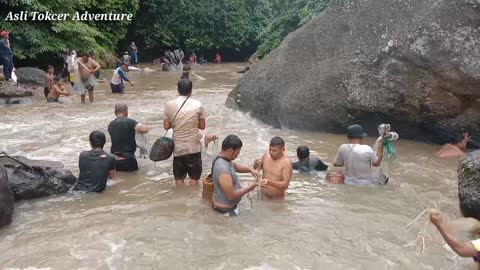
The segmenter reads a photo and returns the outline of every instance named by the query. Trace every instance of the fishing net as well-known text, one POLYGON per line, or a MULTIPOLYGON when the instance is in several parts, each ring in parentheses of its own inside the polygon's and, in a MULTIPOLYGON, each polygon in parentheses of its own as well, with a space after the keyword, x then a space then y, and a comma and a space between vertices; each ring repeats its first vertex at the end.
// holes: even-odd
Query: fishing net
POLYGON ((391 160, 395 159, 397 155, 397 151, 393 141, 387 139, 385 140, 384 141, 384 158, 387 160, 391 160))
POLYGON ((168 159, 173 154, 174 148, 174 143, 173 139, 163 136, 158 139, 155 142, 151 149, 149 156, 150 160, 154 161, 155 162, 162 161, 168 159))

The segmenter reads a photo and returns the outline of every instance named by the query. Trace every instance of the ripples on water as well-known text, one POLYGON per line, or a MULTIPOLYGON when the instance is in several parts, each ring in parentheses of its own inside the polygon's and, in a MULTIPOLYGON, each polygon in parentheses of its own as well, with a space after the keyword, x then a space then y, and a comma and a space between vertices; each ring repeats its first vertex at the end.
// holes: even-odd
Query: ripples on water
MULTIPOLYGON (((471 264, 469 259, 459 259, 443 246, 440 235, 429 225, 435 243, 428 243, 425 254, 418 256, 406 245, 414 239, 424 224, 418 224, 408 231, 404 227, 427 207, 432 207, 434 201, 450 218, 459 217, 456 180, 456 162, 431 159, 437 147, 408 141, 398 141, 398 158, 390 167, 391 180, 388 186, 363 187, 327 185, 322 173, 294 174, 285 201, 260 201, 255 191, 241 202, 241 217, 232 219, 215 214, 201 198, 201 187, 174 187, 171 160, 155 164, 140 158, 140 171, 130 174, 119 173, 103 194, 86 195, 75 193, 17 203, 14 224, 0 231, 0 266, 4 269, 242 269, 256 270, 283 269, 462 269, 471 264)), ((127 95, 110 95, 108 82, 96 88, 96 103, 81 105, 78 97, 63 98, 65 104, 47 104, 39 97, 34 104, 0 108, 0 148, 12 155, 24 155, 28 157, 61 161, 76 174, 79 152, 89 149, 88 136, 93 129, 107 133, 107 125, 114 118, 113 109, 115 103, 124 102, 129 106, 130 117, 154 127, 149 136, 151 142, 163 133, 162 120, 164 103, 176 95, 177 74, 165 73, 128 73, 136 87, 127 86, 127 95)), ((331 134, 272 129, 241 113, 225 108, 224 102, 228 93, 236 83, 241 65, 210 65, 208 69, 195 71, 207 81, 194 79, 194 96, 206 105, 208 133, 218 133, 222 139, 229 134, 237 134, 245 143, 238 161, 249 164, 265 152, 271 137, 279 135, 287 141, 287 154, 294 160, 297 146, 308 145, 312 153, 328 163, 332 162, 338 146, 345 142, 345 137, 331 134)), ((254 179, 243 174, 240 179, 245 183, 254 179)), ((204 164, 204 172, 208 172, 211 164, 204 164)))

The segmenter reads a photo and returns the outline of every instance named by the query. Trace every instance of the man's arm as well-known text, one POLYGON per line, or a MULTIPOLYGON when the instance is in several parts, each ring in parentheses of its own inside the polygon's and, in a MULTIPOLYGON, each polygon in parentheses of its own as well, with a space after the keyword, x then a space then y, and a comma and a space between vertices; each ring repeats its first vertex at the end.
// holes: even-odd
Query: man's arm
POLYGON ((266 157, 267 153, 265 153, 262 157, 261 159, 256 159, 254 162, 253 168, 258 171, 258 170, 262 170, 263 168, 264 161, 266 157))
POLYGON ((115 174, 116 168, 116 161, 114 157, 112 156, 111 155, 110 159, 108 175, 108 179, 113 179, 115 174))
POLYGON ((131 83, 130 81, 126 76, 124 71, 120 68, 118 74, 119 72, 119 76, 124 80, 130 83, 131 83))
POLYGON ((95 69, 90 72, 94 73, 99 70, 100 70, 101 66, 100 67, 99 63, 94 60, 92 60, 95 67, 95 69))
POLYGON ((372 166, 377 167, 379 167, 383 159, 384 147, 384 139, 382 138, 379 142, 379 146, 378 144, 376 155, 377 159, 376 161, 372 163, 372 166))
POLYGON ((223 192, 226 198, 230 200, 236 200, 241 198, 246 194, 254 189, 258 185, 254 182, 252 183, 247 186, 247 187, 240 189, 235 190, 233 185, 233 181, 231 175, 227 174, 221 174, 219 178, 219 182, 223 192))
POLYGON ((258 171, 251 167, 249 167, 245 165, 239 164, 235 162, 232 161, 232 165, 233 165, 236 171, 236 172, 241 173, 251 173, 254 177, 258 178, 259 174, 258 171))
POLYGON ((469 243, 460 240, 456 238, 456 237, 450 230, 447 226, 446 222, 440 217, 440 213, 435 212, 431 214, 430 218, 432 222, 437 228, 447 243, 459 256, 464 257, 474 257, 477 255, 477 251, 473 245, 469 243))
POLYGON ((206 122, 205 118, 206 118, 204 110, 203 105, 200 107, 200 111, 199 120, 198 129, 203 130, 205 130, 206 126, 206 122))
POLYGON ((173 127, 167 112, 168 111, 167 104, 164 109, 164 122, 163 120, 164 129, 167 130, 171 129, 173 127))
POLYGON ((150 129, 150 127, 146 125, 139 123, 135 126, 135 131, 142 134, 148 133, 150 129))
POLYGON ((205 130, 206 126, 206 122, 205 118, 200 118, 199 120, 198 129, 203 130, 205 130))
POLYGON ((342 153, 342 148, 343 144, 337 151, 336 158, 335 156, 334 166, 337 167, 343 167, 344 165, 344 163, 342 153))

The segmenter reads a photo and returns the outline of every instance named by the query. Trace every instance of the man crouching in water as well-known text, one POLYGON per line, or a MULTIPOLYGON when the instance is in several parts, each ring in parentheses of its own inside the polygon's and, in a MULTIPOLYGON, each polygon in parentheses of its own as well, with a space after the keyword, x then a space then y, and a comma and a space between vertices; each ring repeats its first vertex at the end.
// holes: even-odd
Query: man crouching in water
POLYGON ((117 171, 129 172, 138 170, 138 164, 135 156, 136 148, 135 132, 143 134, 147 133, 150 129, 149 127, 140 123, 135 120, 128 118, 128 108, 126 104, 115 104, 115 114, 117 118, 110 123, 108 127, 112 143, 111 148, 111 152, 116 158, 116 167, 117 171))
POLYGON ((262 194, 270 198, 283 198, 291 180, 293 172, 293 166, 291 161, 285 154, 285 143, 283 139, 279 137, 273 137, 270 143, 269 152, 265 153, 261 160, 256 160, 254 166, 255 169, 259 170, 263 169, 263 174, 261 184, 261 188, 262 194))
POLYGON ((214 186, 214 190, 212 204, 214 210, 227 216, 237 216, 239 213, 238 204, 243 196, 255 189, 258 184, 256 181, 249 184, 246 188, 242 188, 236 172, 243 173, 251 173, 254 177, 258 178, 258 173, 255 169, 239 164, 233 161, 239 156, 243 143, 236 135, 229 135, 222 141, 222 150, 218 156, 214 160, 212 164, 212 175, 214 186))

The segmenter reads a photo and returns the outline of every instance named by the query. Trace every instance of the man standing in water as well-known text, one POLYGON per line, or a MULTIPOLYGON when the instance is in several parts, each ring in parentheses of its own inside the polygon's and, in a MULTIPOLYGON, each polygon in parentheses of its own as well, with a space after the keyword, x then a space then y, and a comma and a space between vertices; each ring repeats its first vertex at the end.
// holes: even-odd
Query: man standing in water
POLYGON ((111 153, 115 155, 116 159, 116 165, 117 171, 129 172, 138 170, 138 164, 135 155, 136 149, 137 147, 135 137, 135 132, 143 134, 147 133, 151 129, 146 125, 144 125, 132 119, 128 118, 128 108, 126 104, 115 104, 115 114, 117 118, 109 124, 108 129, 112 142, 111 149, 111 153))
POLYGON ((79 164, 80 172, 77 184, 74 189, 75 190, 90 192, 103 192, 106 187, 107 179, 112 179, 115 173, 115 158, 104 151, 103 148, 106 142, 106 138, 104 133, 99 131, 94 131, 89 135, 89 139, 92 150, 80 152, 79 164))
POLYGON ((174 177, 176 181, 176 185, 182 185, 188 173, 190 179, 190 185, 197 185, 202 173, 202 160, 201 153, 202 147, 199 136, 199 130, 204 130, 206 126, 204 109, 201 102, 191 98, 193 85, 191 81, 187 79, 183 79, 178 82, 178 90, 179 96, 175 99, 170 101, 165 105, 164 114, 164 128, 167 130, 173 127, 173 138, 175 145, 174 151, 173 170, 174 177))
POLYGON ((256 181, 249 184, 246 188, 242 188, 236 172, 243 173, 251 173, 254 177, 258 178, 258 172, 254 169, 244 165, 239 164, 233 161, 239 156, 243 143, 236 135, 228 135, 222 143, 222 150, 218 156, 214 159, 212 167, 212 175, 214 186, 214 190, 212 202, 213 209, 218 212, 227 216, 237 216, 239 213, 238 204, 243 196, 255 189, 258 184, 256 181))
POLYGON ((293 172, 293 168, 291 160, 285 155, 285 143, 283 139, 279 137, 273 137, 271 140, 268 152, 264 154, 263 159, 255 161, 254 168, 258 170, 263 169, 263 174, 261 182, 262 193, 270 198, 283 198, 291 180, 293 172))
POLYGON ((84 103, 85 101, 85 95, 88 90, 90 103, 94 101, 94 95, 93 93, 96 82, 95 73, 100 70, 101 66, 94 60, 90 56, 88 53, 84 53, 81 58, 77 59, 79 70, 80 76, 80 80, 76 88, 80 91, 81 95, 81 102, 84 103))
POLYGON ((9 36, 9 32, 3 31, 1 32, 0 33, 0 65, 4 65, 3 66, 4 77, 5 81, 11 81, 12 79, 13 63, 12 59, 13 57, 13 53, 10 47, 9 36))
POLYGON ((135 85, 126 77, 125 72, 128 72, 128 67, 125 63, 121 63, 121 66, 116 69, 112 77, 110 84, 112 93, 119 93, 123 94, 124 92, 124 85, 123 81, 129 82, 131 86, 135 85))
POLYGON ((359 125, 352 125, 348 127, 347 132, 348 144, 342 144, 338 150, 335 160, 334 166, 339 167, 345 167, 345 183, 350 184, 386 184, 389 179, 383 179, 383 173, 381 179, 376 175, 374 168, 380 166, 383 158, 384 146, 384 142, 383 137, 379 142, 377 153, 368 145, 363 144, 363 138, 367 136, 367 134, 363 132, 363 128, 359 125))

